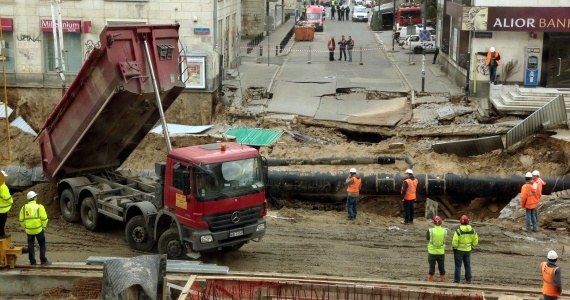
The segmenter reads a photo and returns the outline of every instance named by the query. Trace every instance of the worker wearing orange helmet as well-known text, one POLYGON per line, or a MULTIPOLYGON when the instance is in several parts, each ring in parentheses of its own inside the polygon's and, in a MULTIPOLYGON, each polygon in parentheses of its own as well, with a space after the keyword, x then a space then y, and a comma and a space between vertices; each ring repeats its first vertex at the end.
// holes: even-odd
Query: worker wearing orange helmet
POLYGON ((403 180, 401 191, 402 199, 404 206, 404 220, 400 223, 407 224, 413 224, 414 210, 414 203, 416 199, 416 193, 418 184, 418 180, 414 176, 412 168, 405 171, 406 175, 406 179, 403 180))
POLYGON ((542 291, 544 300, 554 300, 558 299, 561 295, 562 291, 561 279, 561 275, 560 268, 556 264, 558 257, 557 253, 553 250, 550 250, 547 255, 547 261, 540 264, 540 271, 542 275, 542 279, 543 284, 542 291))
POLYGON ((455 270, 454 275, 454 283, 459 283, 461 276, 461 266, 464 265, 465 269, 465 277, 466 283, 470 284, 472 280, 471 265, 471 254, 473 247, 478 245, 478 235, 469 223, 469 217, 463 214, 460 218, 460 226, 455 230, 452 242, 452 244, 454 255, 455 270))
POLYGON ((540 198, 540 194, 542 189, 542 185, 537 183, 533 181, 532 174, 530 171, 525 174, 525 182, 521 188, 520 199, 520 205, 525 209, 526 213, 526 227, 523 227, 523 230, 528 232, 532 228, 536 233, 538 230, 538 214, 537 209, 539 204, 540 198))
POLYGON ((445 242, 447 234, 447 230, 441 227, 443 221, 441 217, 436 215, 433 219, 434 227, 429 229, 426 234, 426 238, 428 241, 427 250, 428 248, 428 262, 429 266, 428 275, 428 281, 432 282, 434 281, 435 267, 436 262, 439 270, 440 278, 440 282, 445 282, 446 277, 445 276, 445 242))
POLYGON ((357 174, 357 170, 354 168, 349 169, 349 174, 345 182, 347 186, 347 201, 346 205, 348 216, 348 220, 355 220, 357 213, 357 204, 361 187, 362 181, 357 174))

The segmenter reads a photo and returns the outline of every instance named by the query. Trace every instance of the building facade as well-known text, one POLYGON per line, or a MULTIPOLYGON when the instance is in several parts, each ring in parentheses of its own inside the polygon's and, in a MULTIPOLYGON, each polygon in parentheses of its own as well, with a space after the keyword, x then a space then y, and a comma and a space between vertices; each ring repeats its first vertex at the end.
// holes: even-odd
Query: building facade
MULTIPOLYGON (((72 80, 93 48, 98 47, 99 35, 104 26, 116 24, 164 24, 179 23, 180 45, 189 61, 188 72, 195 72, 185 77, 188 81, 188 92, 214 95, 220 87, 221 75, 224 69, 235 67, 239 61, 239 54, 241 23, 241 0, 68 0, 61 3, 61 14, 63 34, 65 72, 67 84, 72 80)), ((7 82, 9 87, 61 87, 61 82, 54 53, 54 37, 52 23, 52 2, 45 0, 0 0, 1 45, 5 60, 7 82)))
POLYGON ((493 46, 500 54, 500 64, 497 69, 497 83, 560 88, 570 88, 570 31, 570 7, 566 1, 556 0, 505 0, 500 2, 491 0, 438 0, 438 35, 442 65, 449 75, 458 84, 467 87, 471 95, 484 96, 488 94, 490 82, 488 69, 485 62, 487 51, 493 46))

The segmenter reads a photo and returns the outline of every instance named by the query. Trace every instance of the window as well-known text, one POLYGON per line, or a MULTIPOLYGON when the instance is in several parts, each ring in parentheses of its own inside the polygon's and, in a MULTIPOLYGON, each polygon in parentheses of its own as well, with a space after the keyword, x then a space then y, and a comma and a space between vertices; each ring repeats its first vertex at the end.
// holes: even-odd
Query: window
MULTIPOLYGON (((82 57, 81 33, 67 33, 63 32, 63 39, 65 52, 64 56, 65 70, 66 73, 77 73, 81 67, 83 62, 82 57)), ((54 41, 53 32, 45 32, 43 42, 44 40, 46 72, 53 72, 57 71, 55 66, 54 41)))
MULTIPOLYGON (((0 51, 2 52, 0 56, 4 56, 5 58, 4 62, 6 68, 6 72, 15 72, 15 68, 14 55, 15 57, 14 47, 13 32, 7 31, 2 31, 2 41, 0 41, 0 51)), ((2 67, 1 65, 2 61, 0 61, 0 72, 2 72, 2 67)))

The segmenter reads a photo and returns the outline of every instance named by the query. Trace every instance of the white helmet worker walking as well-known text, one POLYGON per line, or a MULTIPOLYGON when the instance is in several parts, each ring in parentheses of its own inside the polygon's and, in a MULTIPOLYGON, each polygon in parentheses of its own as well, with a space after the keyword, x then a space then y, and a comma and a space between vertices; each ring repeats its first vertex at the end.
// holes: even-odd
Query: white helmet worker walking
POLYGON ((37 197, 37 193, 33 191, 31 191, 27 193, 27 200, 29 201, 33 200, 37 197))

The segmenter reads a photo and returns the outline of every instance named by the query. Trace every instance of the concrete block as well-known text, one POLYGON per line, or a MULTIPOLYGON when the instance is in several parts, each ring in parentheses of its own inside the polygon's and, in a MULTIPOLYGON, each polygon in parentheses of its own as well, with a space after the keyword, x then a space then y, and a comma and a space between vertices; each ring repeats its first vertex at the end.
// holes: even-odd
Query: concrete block
POLYGON ((452 120, 456 115, 456 113, 451 106, 445 106, 445 107, 438 109, 437 110, 438 118, 441 120, 452 120))

